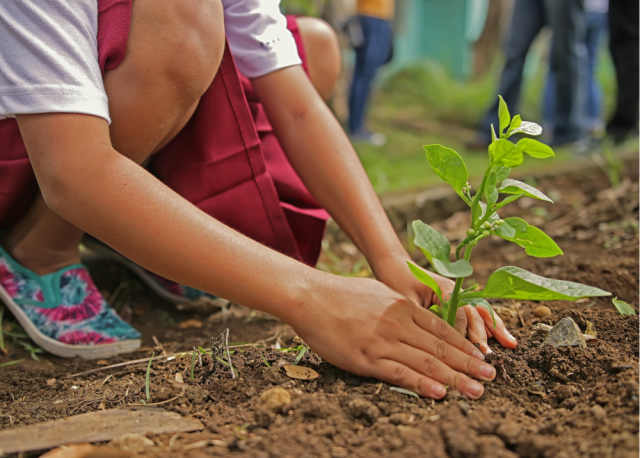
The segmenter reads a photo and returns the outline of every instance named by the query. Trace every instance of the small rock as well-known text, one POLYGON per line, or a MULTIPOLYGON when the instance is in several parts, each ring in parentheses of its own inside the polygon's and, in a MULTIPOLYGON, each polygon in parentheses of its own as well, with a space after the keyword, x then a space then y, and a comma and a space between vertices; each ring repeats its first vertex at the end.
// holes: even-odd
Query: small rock
POLYGON ((545 318, 551 315, 551 313, 552 313, 550 308, 546 306, 538 306, 533 312, 534 315, 539 318, 545 318))
POLYGON ((281 413, 285 407, 291 403, 291 397, 288 391, 281 387, 276 387, 265 391, 261 394, 259 402, 263 408, 274 413, 281 413))
POLYGON ((597 404, 590 408, 590 411, 596 419, 600 420, 604 419, 607 415, 605 409, 601 406, 597 404))
POLYGON ((559 321, 556 325, 549 333, 543 342, 543 344, 550 344, 556 347, 586 347, 586 342, 579 327, 577 325, 569 316, 559 321))
POLYGON ((56 379, 54 378, 50 379, 49 378, 46 382, 46 383, 48 386, 52 386, 55 385, 56 381, 56 379))
POLYGON ((126 433, 118 438, 111 441, 110 444, 111 445, 125 451, 136 453, 142 452, 146 450, 147 448, 155 446, 155 443, 146 437, 138 433, 126 433))
POLYGON ((183 377, 181 373, 176 373, 175 376, 175 381, 180 384, 183 384, 184 382, 184 381, 183 377))
POLYGON ((380 410, 374 404, 367 400, 358 398, 349 402, 348 407, 348 411, 350 415, 354 418, 364 418, 370 422, 374 422, 380 415, 380 410))

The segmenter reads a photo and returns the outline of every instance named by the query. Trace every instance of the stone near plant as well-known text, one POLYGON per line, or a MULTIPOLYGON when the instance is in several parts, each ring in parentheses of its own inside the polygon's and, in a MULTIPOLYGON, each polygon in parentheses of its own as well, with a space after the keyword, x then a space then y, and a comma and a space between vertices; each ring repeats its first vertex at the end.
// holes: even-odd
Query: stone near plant
POLYGON ((559 321, 551 330, 543 342, 543 344, 550 344, 556 347, 581 347, 583 348, 587 346, 583 335, 579 327, 569 316, 559 321))

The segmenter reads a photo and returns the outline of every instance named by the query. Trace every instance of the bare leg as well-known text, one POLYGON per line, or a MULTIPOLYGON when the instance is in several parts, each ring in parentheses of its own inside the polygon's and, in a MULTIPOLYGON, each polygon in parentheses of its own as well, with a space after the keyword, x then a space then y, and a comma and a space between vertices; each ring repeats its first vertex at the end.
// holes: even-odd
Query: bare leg
MULTIPOLYGON (((112 121, 110 132, 112 144, 116 150, 139 164, 167 143, 182 129, 196 109, 199 99, 211 83, 221 60, 224 43, 222 6, 218 0, 203 2, 174 2, 170 0, 134 0, 126 57, 117 68, 106 73, 104 79, 112 121)), ((30 209, 18 223, 4 234, 1 243, 19 263, 40 275, 54 272, 63 267, 79 262, 78 248, 83 232, 50 210, 39 194, 30 209)))
POLYGON ((316 18, 304 17, 297 19, 298 25, 307 56, 307 64, 309 72, 309 76, 315 88, 324 100, 328 100, 333 94, 335 86, 341 71, 341 56, 338 39, 337 35, 331 26, 324 21, 316 18))

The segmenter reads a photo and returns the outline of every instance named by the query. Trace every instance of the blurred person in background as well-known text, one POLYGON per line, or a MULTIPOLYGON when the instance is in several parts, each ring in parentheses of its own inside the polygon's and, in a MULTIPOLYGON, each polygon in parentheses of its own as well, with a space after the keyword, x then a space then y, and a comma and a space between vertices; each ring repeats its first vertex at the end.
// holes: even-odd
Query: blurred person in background
POLYGON ((371 132, 366 128, 364 120, 372 83, 379 68, 391 60, 393 49, 392 26, 395 4, 394 0, 358 0, 357 7, 358 19, 362 29, 362 43, 355 48, 356 58, 354 73, 349 96, 349 111, 348 128, 352 141, 366 141, 379 146, 387 142, 384 134, 371 132))
MULTIPOLYGON (((588 135, 597 138, 601 137, 605 131, 602 96, 602 89, 596 77, 596 70, 599 47, 602 38, 607 32, 609 0, 585 0, 586 21, 587 79, 585 88, 584 121, 584 126, 588 135)), ((544 98, 543 115, 546 128, 548 132, 553 132, 555 120, 556 100, 556 82, 554 72, 549 68, 547 84, 545 89, 544 98)))
POLYGON ((611 0, 609 12, 610 50, 616 71, 617 87, 617 94, 615 111, 607 126, 607 133, 616 142, 620 142, 631 136, 638 134, 639 82, 639 0, 611 0))
MULTIPOLYGON (((553 142, 555 146, 575 143, 584 138, 583 115, 585 74, 587 53, 585 44, 586 26, 584 0, 516 0, 513 11, 505 49, 506 61, 500 80, 498 92, 505 100, 512 112, 518 112, 525 60, 531 45, 540 32, 548 24, 554 32, 550 54, 550 66, 555 74, 556 102, 554 121, 555 126, 553 142)), ((466 145, 472 149, 486 149, 491 141, 491 124, 498 130, 498 95, 482 121, 475 141, 466 145)))

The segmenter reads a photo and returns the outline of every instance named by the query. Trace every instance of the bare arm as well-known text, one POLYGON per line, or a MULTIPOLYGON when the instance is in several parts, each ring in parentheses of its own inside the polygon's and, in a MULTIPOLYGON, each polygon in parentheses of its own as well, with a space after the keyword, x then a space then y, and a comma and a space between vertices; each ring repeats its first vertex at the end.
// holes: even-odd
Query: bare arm
POLYGON ((108 126, 104 120, 86 115, 63 114, 18 115, 18 123, 45 200, 50 207, 67 220, 104 241, 134 261, 161 275, 270 313, 287 321, 321 356, 340 367, 362 375, 375 377, 413 390, 425 396, 440 398, 446 393, 442 383, 453 387, 475 399, 481 396, 484 388, 464 374, 485 380, 492 380, 496 373, 492 367, 481 362, 479 351, 442 321, 413 302, 377 281, 337 277, 313 269, 248 239, 205 214, 173 192, 132 161, 122 156, 110 146, 108 126))
MULTIPOLYGON (((409 256, 399 240, 353 148, 338 122, 315 90, 300 66, 291 66, 252 80, 253 85, 274 127, 276 133, 290 161, 317 201, 326 209, 366 256, 379 280, 424 307, 429 307, 437 299, 432 290, 415 279, 406 265, 409 256)), ((490 322, 488 317, 482 317, 471 306, 467 306, 466 315, 461 308, 458 315, 460 322, 459 330, 464 334, 468 329, 470 337, 481 344, 484 352, 489 350, 486 340, 485 322, 490 322)), ((503 345, 513 348, 517 343, 500 321, 494 335, 503 345)), ((452 291, 453 282, 430 272, 446 295, 452 291)))

